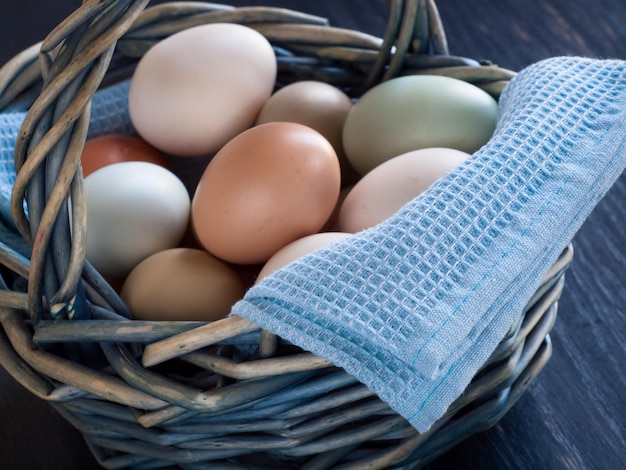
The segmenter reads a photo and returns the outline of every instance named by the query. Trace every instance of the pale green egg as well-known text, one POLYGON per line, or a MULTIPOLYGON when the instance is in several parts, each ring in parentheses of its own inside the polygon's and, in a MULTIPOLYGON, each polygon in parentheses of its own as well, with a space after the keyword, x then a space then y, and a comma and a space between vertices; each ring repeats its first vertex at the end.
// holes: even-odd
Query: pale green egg
POLYGON ((358 173, 364 175, 376 166, 402 153, 429 147, 444 147, 456 149, 471 154, 487 143, 495 130, 498 107, 497 101, 490 95, 478 87, 458 79, 443 76, 427 75, 412 75, 395 78, 382 83, 366 92, 353 107, 347 117, 343 131, 343 142, 347 158, 358 173))

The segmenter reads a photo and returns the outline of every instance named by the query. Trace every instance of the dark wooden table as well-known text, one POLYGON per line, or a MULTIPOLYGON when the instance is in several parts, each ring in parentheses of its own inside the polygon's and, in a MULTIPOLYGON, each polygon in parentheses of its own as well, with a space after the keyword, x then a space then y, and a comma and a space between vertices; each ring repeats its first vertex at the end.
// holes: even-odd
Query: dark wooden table
MULTIPOLYGON (((609 470, 626 468, 626 290, 624 285, 626 226, 626 176, 622 177, 594 211, 575 238, 575 260, 567 278, 565 292, 560 302, 559 318, 552 334, 554 350, 552 359, 527 392, 502 421, 490 430, 467 440, 429 466, 433 469, 586 469, 609 470)), ((538 60, 554 55, 578 55, 626 59, 626 2, 619 0, 440 0, 438 4, 452 53, 473 58, 487 58, 506 68, 518 70, 538 60)), ((0 469, 87 469, 96 466, 79 434, 53 413, 47 404, 29 395, 4 371, 0 369, 0 469)), ((57 0, 49 2, 38 0, 1 1, 0 6, 0 63, 39 40, 79 4, 79 0, 57 0)), ((381 35, 386 23, 386 9, 384 0, 363 0, 271 1, 227 1, 232 5, 261 4, 287 7, 324 16, 337 25, 381 35)))

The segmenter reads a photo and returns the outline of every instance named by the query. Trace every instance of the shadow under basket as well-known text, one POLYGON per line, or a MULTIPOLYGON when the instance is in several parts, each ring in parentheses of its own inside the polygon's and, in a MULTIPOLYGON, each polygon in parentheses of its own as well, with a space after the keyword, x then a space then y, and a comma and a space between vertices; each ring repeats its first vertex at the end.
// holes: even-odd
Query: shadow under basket
POLYGON ((127 79, 141 56, 154 43, 182 29, 209 22, 236 22, 252 26, 266 36, 274 47, 278 62, 278 87, 299 80, 321 80, 335 85, 356 98, 374 85, 395 76, 410 74, 440 74, 469 81, 497 98, 514 73, 488 63, 450 55, 436 6, 432 1, 391 1, 387 29, 384 38, 330 26, 325 19, 289 10, 266 7, 242 8, 195 2, 168 3, 145 9, 145 1, 105 1, 83 5, 40 44, 23 52, 0 70, 0 111, 19 105, 30 111, 17 146, 39 139, 19 158, 13 212, 18 228, 26 240, 34 240, 30 261, 4 243, 0 247, 3 287, 0 291, 0 364, 31 393, 45 400, 82 433, 98 462, 105 468, 161 468, 262 469, 285 468, 312 469, 417 468, 445 452, 460 441, 495 424, 518 399, 551 356, 550 331, 554 323, 565 272, 573 257, 572 245, 566 248, 510 331, 462 395, 427 433, 420 434, 365 386, 343 370, 235 316, 212 323, 135 321, 128 319, 125 306, 107 282, 85 260, 78 236, 84 209, 78 161, 86 133, 89 101, 98 88, 127 79), (88 306, 89 318, 63 319, 63 308, 81 302, 88 306), (40 119, 56 106, 66 110, 66 125, 40 119), (54 191, 41 191, 42 180, 55 182, 54 191), (48 271, 58 272, 57 284, 50 284, 48 271), (19 209, 27 201, 29 218, 19 209), (45 179, 36 168, 46 169, 45 179))

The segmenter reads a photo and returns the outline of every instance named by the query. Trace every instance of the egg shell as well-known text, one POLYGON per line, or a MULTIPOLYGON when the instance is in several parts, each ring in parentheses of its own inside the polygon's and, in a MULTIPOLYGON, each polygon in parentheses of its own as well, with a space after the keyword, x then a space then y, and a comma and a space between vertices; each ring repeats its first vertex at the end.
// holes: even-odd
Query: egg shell
POLYGON ((137 265, 128 276, 121 290, 121 295, 135 319, 157 321, 213 321, 226 317, 230 311, 230 307, 244 295, 244 288, 237 274, 225 263, 217 259, 205 251, 188 248, 175 248, 162 251, 152 255, 137 265))
POLYGON ((355 233, 373 226, 390 217, 404 205, 429 188, 434 182, 466 160, 470 155, 459 150, 444 148, 429 148, 412 151, 392 158, 376 167, 359 180, 346 196, 340 208, 336 226, 339 231, 355 233))
POLYGON ((458 79, 444 76, 411 75, 391 79, 376 86, 366 92, 352 108, 344 124, 343 141, 348 160, 360 175, 364 175, 376 166, 393 157, 417 149, 435 147, 453 148, 471 154, 484 145, 494 132, 497 118, 498 104, 493 97, 478 87, 458 79))
POLYGON ((219 151, 206 168, 195 191, 192 203, 192 221, 194 232, 204 248, 219 258, 236 264, 252 264, 264 262, 273 254, 289 242, 320 230, 334 209, 340 191, 340 169, 336 154, 328 140, 315 130, 297 123, 278 122, 264 124, 247 130, 233 139, 219 151))
POLYGON ((277 71, 276 59, 272 47, 265 37, 253 29, 243 25, 227 23, 212 23, 189 28, 174 34, 156 44, 141 58, 131 79, 129 94, 129 111, 131 120, 138 133, 149 143, 166 153, 178 156, 204 156, 215 152, 229 140, 253 124, 261 108, 273 91, 277 71))
POLYGON ((296 240, 283 247, 277 252, 264 264, 257 277, 257 283, 270 274, 305 255, 309 254, 314 251, 351 236, 353 234, 338 232, 323 232, 309 235, 296 240))
POLYGON ((134 266, 147 257, 159 251, 177 246, 183 236, 188 225, 190 210, 190 197, 182 182, 173 173, 158 165, 145 162, 124 162, 106 166, 89 175, 84 181, 87 218, 87 259, 104 275, 110 277, 122 277, 128 274, 134 266))
POLYGON ((344 186, 355 182, 358 176, 347 160, 343 148, 342 138, 344 122, 352 106, 352 100, 345 92, 338 88, 325 82, 310 80, 306 80, 289 84, 278 90, 269 98, 262 108, 256 121, 256 125, 272 122, 284 121, 300 123, 316 130, 326 137, 336 151, 340 163, 342 175, 342 185, 344 186))
POLYGON ((156 164, 164 167, 171 171, 171 167, 163 153, 156 149, 140 138, 132 135, 114 134, 99 136, 86 141, 81 156, 81 161, 83 176, 86 177, 95 171, 103 167, 111 164, 132 161, 142 161, 156 164))

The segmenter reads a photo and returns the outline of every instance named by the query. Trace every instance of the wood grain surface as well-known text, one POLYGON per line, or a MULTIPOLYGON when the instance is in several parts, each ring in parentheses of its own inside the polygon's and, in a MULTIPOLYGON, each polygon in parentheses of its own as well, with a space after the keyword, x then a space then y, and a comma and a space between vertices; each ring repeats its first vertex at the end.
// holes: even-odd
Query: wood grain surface
MULTIPOLYGON (((626 268, 625 240, 626 236, 626 176, 622 176, 593 212, 574 240, 575 251, 573 267, 569 271, 556 325, 552 335, 554 351, 552 359, 527 392, 502 421, 490 430, 469 439, 428 466, 432 469, 539 469, 546 470, 587 469, 608 470, 625 468, 626 445, 626 268)), ((456 55, 488 59, 504 67, 517 70, 545 57, 567 55, 626 59, 626 2, 617 0, 439 0, 438 6, 446 29, 450 51, 456 55)), ((80 436, 42 401, 28 394, 4 371, 0 369, 0 469, 94 469, 95 463, 80 436)), ((79 0, 57 0, 51 3, 37 0, 1 1, 0 8, 0 63, 39 40, 79 4, 79 0)), ((335 25, 382 35, 385 26, 386 2, 382 0, 250 1, 225 2, 234 5, 265 5, 282 6, 327 17, 335 25)))

